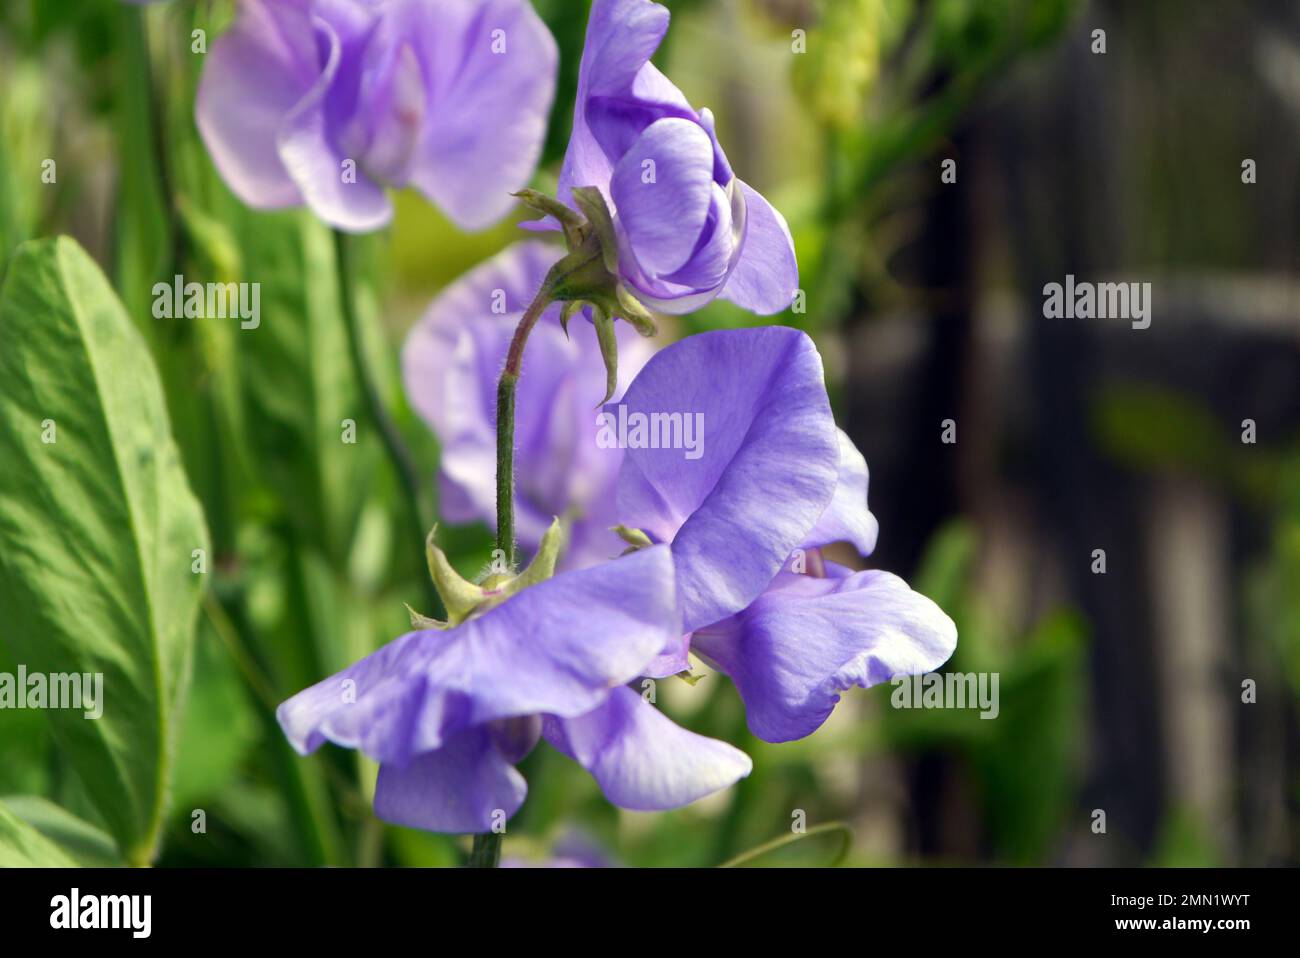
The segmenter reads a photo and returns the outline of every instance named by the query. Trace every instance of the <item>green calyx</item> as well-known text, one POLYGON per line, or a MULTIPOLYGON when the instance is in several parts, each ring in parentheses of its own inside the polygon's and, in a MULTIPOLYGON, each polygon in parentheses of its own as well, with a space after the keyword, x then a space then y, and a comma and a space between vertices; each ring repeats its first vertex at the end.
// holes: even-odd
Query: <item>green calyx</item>
POLYGON ((526 568, 517 574, 493 572, 478 582, 467 580, 454 569, 444 553, 435 543, 436 525, 426 538, 426 557, 431 578, 447 612, 447 621, 441 621, 424 616, 407 606, 413 628, 446 630, 454 627, 495 607, 528 587, 539 583, 553 576, 564 538, 562 527, 557 517, 543 536, 536 554, 526 568))
POLYGON ((620 279, 617 237, 612 217, 603 195, 595 187, 575 187, 572 191, 577 211, 536 190, 524 190, 515 194, 525 205, 539 213, 553 217, 560 223, 569 253, 552 268, 547 281, 553 301, 562 302, 561 324, 567 336, 569 320, 583 307, 589 307, 606 370, 606 393, 599 406, 608 401, 617 388, 617 342, 613 324, 620 318, 630 323, 641 336, 650 337, 657 334, 657 325, 653 316, 620 279))

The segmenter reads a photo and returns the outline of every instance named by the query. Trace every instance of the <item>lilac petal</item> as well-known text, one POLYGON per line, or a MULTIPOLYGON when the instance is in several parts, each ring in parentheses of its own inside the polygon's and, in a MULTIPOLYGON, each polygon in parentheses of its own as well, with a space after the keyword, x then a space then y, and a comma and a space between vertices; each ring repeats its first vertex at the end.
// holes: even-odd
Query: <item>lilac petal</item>
MULTIPOLYGON (((366 104, 362 115, 353 114, 344 121, 345 133, 340 142, 362 144, 365 170, 378 181, 397 184, 406 183, 417 154, 416 149, 427 123, 427 96, 421 67, 413 44, 399 37, 387 43, 373 42, 366 49, 357 80, 358 92, 356 102, 366 104)), ((381 28, 389 26, 390 20, 381 21, 381 28)))
POLYGON ((672 638, 659 654, 644 667, 642 674, 647 677, 658 679, 668 677, 690 669, 690 634, 684 634, 672 638))
MULTIPOLYGON (((516 203, 510 194, 527 185, 541 153, 556 85, 558 54, 556 42, 528 0, 484 0, 478 3, 440 3, 436 28, 423 27, 419 32, 425 37, 432 116, 411 172, 411 182, 440 206, 463 229, 480 229, 503 217, 516 203)), ((430 14, 425 3, 405 0, 416 23, 427 22, 430 14)))
POLYGON ((630 249, 624 249, 620 265, 624 280, 635 292, 636 297, 649 308, 672 315, 682 315, 702 308, 718 296, 739 262, 745 228, 744 192, 734 177, 727 189, 712 183, 710 211, 703 230, 686 265, 666 277, 654 278, 641 269, 630 249))
POLYGON ((678 808, 729 786, 749 774, 753 766, 748 756, 726 743, 692 733, 675 724, 626 685, 614 690, 601 706, 577 718, 545 717, 542 733, 552 745, 590 771, 609 801, 623 808, 646 811, 678 808))
POLYGON ((700 240, 683 268, 666 277, 671 282, 683 285, 691 289, 712 291, 720 288, 735 265, 735 256, 738 246, 733 230, 731 202, 726 190, 712 182, 710 209, 700 240))
MULTIPOLYGON (((688 631, 717 621, 740 610, 758 596, 823 513, 835 489, 840 458, 837 433, 826 394, 820 357, 806 333, 781 327, 706 332, 671 345, 654 356, 626 392, 627 414, 702 413, 704 446, 698 459, 687 459, 683 449, 627 449, 619 478, 617 501, 621 520, 661 541, 672 541, 684 622, 688 631)), ((616 404, 604 408, 617 416, 616 404)))
POLYGON ((392 216, 391 203, 384 189, 370 179, 358 168, 345 180, 345 160, 357 163, 358 157, 348 157, 335 147, 329 134, 326 97, 337 78, 344 55, 343 41, 332 24, 316 17, 312 24, 328 51, 328 57, 321 75, 306 95, 283 119, 277 138, 281 160, 311 209, 324 221, 340 229, 355 232, 369 231, 385 225, 392 216))
POLYGON ((699 124, 687 119, 669 118, 652 123, 620 159, 613 172, 610 190, 619 224, 630 243, 637 263, 653 277, 665 276, 682 267, 691 256, 708 217, 712 196, 713 149, 711 140, 699 124), (646 176, 645 163, 653 163, 653 177, 646 176))
POLYGON ((740 615, 694 633, 691 650, 732 678, 745 703, 749 727, 756 736, 772 743, 800 739, 817 729, 830 714, 841 692, 855 686, 866 688, 899 676, 929 672, 943 664, 955 649, 957 638, 954 622, 929 599, 911 590, 903 580, 889 573, 872 570, 840 578, 823 579, 782 573, 765 593, 740 615))
POLYGON ((595 0, 592 5, 580 68, 572 134, 561 172, 557 198, 569 204, 573 186, 597 186, 607 195, 613 169, 611 161, 597 141, 590 126, 586 112, 593 98, 623 96, 630 92, 633 81, 659 45, 668 28, 669 14, 665 7, 642 0, 595 0))
POLYGON ((449 631, 426 630, 406 634, 343 671, 297 694, 279 707, 276 715, 288 739, 304 755, 327 740, 363 751, 377 761, 404 764, 414 756, 440 748, 457 732, 495 720, 544 713, 575 717, 599 705, 611 687, 631 680, 681 630, 675 610, 672 561, 667 547, 646 549, 588 569, 562 574, 523 591, 496 608, 449 631))
POLYGON ((374 808, 377 817, 391 823, 433 832, 464 833, 488 832, 496 823, 493 818, 503 811, 506 820, 516 812, 526 798, 527 786, 522 776, 499 752, 485 726, 464 730, 450 737, 440 749, 417 756, 405 765, 381 763, 375 789, 374 808))
POLYGON ((628 89, 641 69, 656 51, 668 29, 670 14, 665 6, 645 0, 594 0, 589 19, 581 70, 587 80, 586 91, 589 95, 610 95, 620 93, 628 89))
POLYGON ((782 311, 790 306, 798 290, 798 269, 792 238, 784 217, 755 190, 741 182, 746 201, 747 217, 746 233, 739 262, 720 295, 745 309, 764 316, 782 311))
POLYGON ((640 68, 627 91, 605 95, 592 95, 587 99, 584 117, 592 135, 607 157, 618 158, 626 152, 645 128, 660 119, 675 117, 701 123, 701 118, 691 106, 681 91, 650 62, 640 68))
POLYGON ((276 138, 283 117, 306 95, 319 75, 307 1, 271 3, 262 0, 243 2, 231 28, 214 42, 206 58, 196 97, 196 123, 221 177, 240 200, 260 210, 301 204, 302 196, 279 156, 276 138))
POLYGON ((837 430, 840 453, 839 475, 833 498, 803 543, 803 548, 817 548, 841 541, 850 543, 863 555, 870 555, 875 547, 878 535, 878 521, 867 507, 869 475, 866 460, 843 430, 837 430))
POLYGON ((709 136, 713 144, 715 160, 714 181, 720 184, 727 184, 729 189, 734 181, 737 187, 743 186, 743 182, 736 178, 717 137, 715 117, 710 109, 704 108, 698 114, 699 121, 709 136))

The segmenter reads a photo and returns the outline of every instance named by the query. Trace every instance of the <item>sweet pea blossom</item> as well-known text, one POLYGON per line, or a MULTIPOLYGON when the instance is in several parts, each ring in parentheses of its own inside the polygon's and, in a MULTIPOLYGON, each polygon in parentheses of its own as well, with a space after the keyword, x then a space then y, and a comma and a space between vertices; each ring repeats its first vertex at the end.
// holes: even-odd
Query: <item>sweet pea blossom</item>
POLYGON ((665 6, 645 0, 594 0, 580 67, 572 136, 561 172, 557 200, 574 206, 573 188, 598 188, 612 216, 617 241, 619 279, 645 305, 671 315, 691 312, 720 295, 757 314, 771 314, 789 307, 797 291, 798 273, 792 239, 784 218, 756 191, 736 177, 717 138, 711 111, 693 109, 679 89, 649 61, 664 37, 671 17, 665 6))
MULTIPOLYGON (((499 374, 520 315, 563 250, 539 241, 525 241, 509 247, 445 288, 409 334, 402 353, 403 379, 409 402, 440 440, 440 514, 448 522, 482 521, 495 526, 496 389, 499 374)), ((527 551, 535 550, 554 515, 562 515, 570 528, 562 567, 576 568, 616 556, 626 545, 609 530, 614 523, 614 489, 622 451, 598 448, 594 423, 604 391, 605 373, 599 345, 590 328, 561 331, 559 303, 548 308, 529 341, 517 395, 515 510, 517 541, 527 551)), ((616 328, 620 382, 628 383, 653 352, 653 344, 622 323, 616 328)))
POLYGON ((305 204, 330 225, 358 233, 388 223, 393 211, 385 186, 414 186, 463 228, 482 228, 504 215, 514 202, 509 194, 525 185, 538 162, 555 87, 557 59, 556 43, 527 0, 240 0, 233 27, 213 43, 204 65, 196 105, 198 128, 220 173, 233 192, 247 205, 264 210, 305 204))
POLYGON ((706 454, 693 460, 678 449, 643 445, 626 449, 616 490, 619 521, 640 530, 650 542, 672 544, 684 638, 650 667, 649 676, 662 676, 688 668, 688 651, 732 678, 745 704, 750 731, 766 741, 779 742, 805 737, 827 720, 842 691, 936 669, 951 656, 956 644, 956 626, 931 600, 911 590, 901 578, 879 570, 854 572, 825 561, 821 548, 845 540, 867 555, 874 548, 878 526, 867 507, 868 472, 865 459, 833 421, 817 350, 805 333, 784 327, 706 332, 674 344, 653 357, 629 387, 622 402, 604 407, 611 413, 623 405, 627 416, 703 415, 706 454))
POLYGON ((362 751, 380 764, 374 799, 375 814, 387 821, 436 832, 484 832, 516 812, 526 797, 527 783, 514 767, 543 737, 589 771, 612 803, 637 810, 671 809, 728 786, 751 771, 750 759, 729 745, 683 730, 625 684, 643 673, 646 665, 677 633, 672 560, 667 547, 642 550, 586 570, 563 573, 525 588, 494 605, 492 589, 484 589, 487 611, 475 610, 452 628, 427 628, 407 633, 345 670, 297 694, 279 707, 277 717, 292 746, 305 755, 327 741, 362 751))

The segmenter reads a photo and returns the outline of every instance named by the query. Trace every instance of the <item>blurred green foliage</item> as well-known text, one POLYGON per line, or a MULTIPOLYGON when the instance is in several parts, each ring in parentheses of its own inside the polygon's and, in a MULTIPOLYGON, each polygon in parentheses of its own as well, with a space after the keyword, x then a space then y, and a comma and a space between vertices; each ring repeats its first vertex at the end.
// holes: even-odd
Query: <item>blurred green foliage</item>
MULTIPOLYGON (((340 422, 368 423, 343 324, 338 266, 330 232, 303 210, 262 215, 243 208, 220 182, 193 127, 192 106, 202 57, 190 52, 192 29, 216 36, 231 20, 232 0, 134 7, 115 0, 6 0, 0 21, 0 274, 22 240, 70 232, 99 260, 143 338, 163 388, 171 428, 212 536, 212 561, 194 637, 194 652, 158 865, 456 865, 463 841, 380 824, 369 811, 375 768, 361 756, 330 748, 303 759, 287 745, 273 717, 278 702, 401 633, 425 585, 417 551, 425 530, 411 528, 396 475, 369 427, 352 447, 339 443, 340 422), (257 335, 242 335, 235 324, 156 322, 149 311, 151 285, 179 273, 262 284, 262 323, 257 335), (41 184, 42 161, 57 157, 58 184, 41 184)), ((754 756, 754 774, 727 792, 677 812, 649 815, 613 809, 587 775, 555 751, 539 747, 521 766, 531 790, 506 846, 537 858, 575 827, 629 865, 883 864, 909 860, 912 822, 896 791, 917 763, 937 757, 952 771, 945 783, 976 825, 971 859, 1023 864, 1055 861, 1078 820, 1089 630, 1075 613, 1058 609, 1029 622, 1004 621, 980 588, 980 543, 972 525, 957 521, 935 536, 913 585, 954 616, 962 640, 949 670, 999 673, 1001 717, 985 722, 975 710, 892 709, 889 686, 847 694, 834 719, 810 739, 775 747, 750 735, 736 694, 723 677, 709 674, 697 687, 661 682, 659 705, 689 729, 731 741, 754 756), (807 833, 791 833, 792 811, 806 816, 807 833)), ((888 299, 889 215, 916 198, 912 167, 937 156, 964 112, 992 82, 1063 34, 1077 6, 1068 0, 751 0, 743 5, 681 0, 659 62, 717 113, 723 134, 743 132, 754 148, 731 158, 788 216, 812 309, 760 320, 720 300, 674 325, 675 332, 778 320, 820 332, 843 326, 868 288, 888 299)), ((422 477, 435 473, 438 446, 406 404, 396 367, 399 342, 436 291, 520 236, 512 221, 466 237, 416 194, 401 193, 392 230, 357 243, 354 283, 365 354, 422 477)), ((30 859, 69 856, 86 865, 121 862, 108 822, 38 711, 0 713, 0 841, 30 859)), ((1101 396, 1093 423, 1106 448, 1138 468, 1182 467, 1221 472, 1223 435, 1198 408, 1175 396, 1129 391, 1101 396)), ((1300 499, 1280 500, 1273 555, 1252 586, 1255 632, 1284 656, 1292 688, 1300 691, 1300 499)), ((536 0, 561 49, 561 78, 538 184, 553 183, 567 141, 587 9, 571 0, 536 0)), ((1268 500, 1269 489, 1297 489, 1295 460, 1261 453, 1256 465, 1220 477, 1268 500)), ((475 526, 439 532, 455 564, 468 574, 482 568, 491 542, 486 528, 475 526)), ((1171 825, 1163 854, 1171 861, 1203 860, 1192 826, 1171 825)), ((0 625, 0 671, 13 671, 17 659, 0 625)))

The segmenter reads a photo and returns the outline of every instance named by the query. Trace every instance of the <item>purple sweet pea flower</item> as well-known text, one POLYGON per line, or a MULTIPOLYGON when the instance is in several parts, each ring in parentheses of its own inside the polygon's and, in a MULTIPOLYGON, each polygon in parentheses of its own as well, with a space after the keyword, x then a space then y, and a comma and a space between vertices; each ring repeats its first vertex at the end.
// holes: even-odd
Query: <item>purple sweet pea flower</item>
POLYGON ((679 632, 674 596, 672 560, 668 548, 649 548, 587 570, 565 573, 523 589, 500 604, 449 629, 409 632, 352 666, 287 700, 276 715, 294 748, 306 755, 327 740, 360 750, 381 764, 374 797, 376 815, 388 821, 435 832, 488 831, 500 814, 510 817, 525 799, 526 782, 514 767, 543 736, 590 771, 611 801, 629 809, 650 810, 678 807, 731 784, 750 772, 750 759, 729 745, 684 731, 625 685, 679 632))
POLYGON ((252 208, 271 209, 305 204, 330 225, 357 233, 384 226, 393 214, 385 186, 414 186, 464 228, 482 228, 504 215, 514 202, 509 194, 526 184, 539 158, 555 87, 557 56, 555 42, 527 0, 241 0, 233 27, 213 44, 203 70, 196 105, 198 127, 220 173, 235 194, 252 208))
POLYGON ((848 541, 865 555, 874 548, 878 527, 866 504, 868 476, 865 460, 832 420, 817 349, 804 333, 783 327, 701 333, 662 350, 644 367, 620 403, 605 406, 607 413, 630 421, 664 414, 701 417, 704 454, 692 459, 669 443, 629 443, 619 477, 617 499, 619 519, 660 543, 671 543, 686 637, 657 658, 646 674, 662 676, 687 668, 689 650, 732 678, 745 702, 749 727, 759 738, 775 742, 805 737, 825 722, 843 690, 935 669, 948 659, 956 645, 955 625, 932 601, 910 590, 901 579, 883 571, 851 572, 824 561, 819 549, 836 541, 848 541))
POLYGON ((716 137, 712 114, 707 110, 696 112, 677 88, 650 61, 670 23, 668 9, 649 0, 594 0, 580 69, 573 132, 562 169, 557 200, 572 205, 574 187, 598 187, 612 213, 618 245, 619 277, 642 303, 667 314, 690 313, 720 295, 757 314, 771 314, 789 307, 797 291, 798 275, 792 239, 784 218, 759 194, 736 177, 716 137))
MULTIPOLYGON (((524 309, 563 250, 536 240, 512 245, 456 281, 437 297, 405 342, 402 359, 404 385, 411 404, 441 441, 440 514, 448 522, 482 521, 495 526, 496 385, 510 340, 524 309)), ((562 567, 577 568, 618 555, 626 545, 608 529, 616 523, 613 490, 622 456, 621 450, 598 449, 593 425, 606 380, 598 342, 590 329, 573 329, 568 337, 559 325, 559 303, 548 309, 529 340, 517 393, 516 454, 516 533, 524 550, 534 551, 554 515, 564 516, 570 525, 562 567)), ((654 351, 652 344, 624 324, 618 324, 619 382, 628 383, 654 351)))

